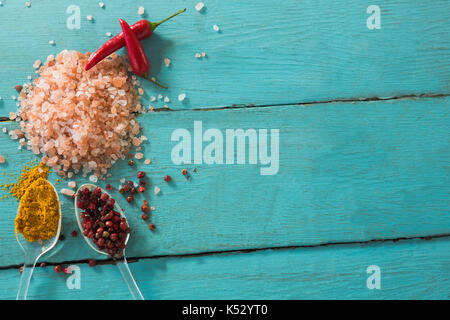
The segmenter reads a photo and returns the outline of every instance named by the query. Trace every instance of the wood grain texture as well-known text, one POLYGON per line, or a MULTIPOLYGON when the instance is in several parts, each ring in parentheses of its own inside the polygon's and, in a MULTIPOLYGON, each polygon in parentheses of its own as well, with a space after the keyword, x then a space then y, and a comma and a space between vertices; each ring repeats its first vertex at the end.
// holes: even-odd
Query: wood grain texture
MULTIPOLYGON (((410 241, 394 243, 373 244, 365 246, 351 245, 289 250, 262 251, 250 253, 228 254, 175 258, 163 258, 143 260, 137 263, 131 263, 130 267, 146 299, 344 299, 449 299, 450 273, 450 259, 448 255, 450 244, 448 239, 430 241, 410 241), (366 285, 367 278, 371 275, 365 272, 370 265, 377 265, 381 272, 381 290, 369 290, 366 285)), ((99 266, 91 268, 85 264, 78 264, 81 270, 81 290, 68 290, 66 284, 67 275, 54 273, 51 267, 37 268, 30 286, 29 299, 131 299, 130 295, 117 268, 112 265, 99 266)), ((18 269, 0 270, 0 295, 5 299, 14 299, 19 281, 18 269)))
MULTIPOLYGON (((286 0, 276 4, 268 1, 212 0, 207 2, 205 13, 198 13, 194 8, 197 1, 174 0, 170 1, 149 0, 145 2, 149 19, 158 20, 183 7, 188 7, 187 12, 157 29, 157 33, 144 43, 151 60, 152 74, 171 88, 166 92, 149 83, 143 84, 148 96, 160 93, 171 97, 173 109, 186 109, 247 104, 263 105, 292 104, 299 102, 322 101, 344 98, 382 97, 428 93, 448 93, 450 68, 448 63, 450 26, 449 5, 447 0, 424 1, 396 0, 381 0, 377 2, 381 9, 381 30, 370 30, 366 27, 367 7, 373 2, 356 0, 344 2, 323 0, 309 1, 286 0), (175 99, 181 91, 187 93, 188 99, 182 104, 175 99), (167 69, 162 61, 166 56, 172 59, 172 66, 167 69), (206 52, 207 58, 195 59, 197 52, 206 52), (216 23, 222 31, 218 33, 211 27, 216 23)), ((109 1, 102 10, 96 1, 76 1, 81 10, 81 30, 70 30, 66 28, 67 7, 75 2, 71 0, 54 1, 43 0, 34 3, 27 9, 22 1, 5 1, 0 10, 0 26, 2 31, 0 39, 0 95, 5 100, 0 106, 0 115, 6 116, 17 107, 11 97, 15 93, 13 87, 26 81, 28 75, 33 73, 32 66, 33 62, 66 49, 93 51, 108 39, 106 32, 118 33, 120 29, 117 19, 121 17, 131 22, 142 19, 137 13, 139 4, 132 0, 109 1), (93 15, 94 23, 86 20, 87 14, 93 15), (55 40, 55 46, 48 45, 49 40, 55 40)), ((155 107, 164 106, 161 101, 155 107)))
MULTIPOLYGON (((151 186, 146 196, 156 208, 151 217, 158 229, 153 234, 140 218, 139 204, 128 205, 117 191, 113 193, 128 214, 133 231, 127 253, 135 257, 298 245, 316 245, 326 243, 450 234, 450 216, 448 211, 449 175, 448 121, 449 97, 416 100, 409 99, 378 102, 325 104, 312 107, 295 106, 205 111, 156 112, 143 115, 139 119, 149 140, 143 153, 152 159, 152 165, 145 166, 139 160, 137 167, 130 168, 124 161, 115 165, 109 182, 117 187, 121 177, 134 178, 138 169, 147 170, 151 186), (275 176, 260 176, 260 165, 173 165, 171 158, 171 148, 177 143, 170 140, 172 131, 176 128, 192 129, 195 120, 203 122, 203 130, 217 128, 224 132, 226 128, 280 128, 280 171, 275 176), (189 182, 180 172, 185 166, 193 177, 189 182), (175 180, 169 186, 162 180, 167 173, 175 180), (152 192, 154 186, 162 187, 161 195, 155 196, 152 192)), ((68 235, 76 227, 71 199, 63 203, 63 228, 68 240, 60 244, 53 257, 43 258, 52 261, 85 259, 95 256, 80 237, 73 239, 68 235)), ((17 202, 7 201, 1 203, 3 222, 0 226, 0 266, 18 264, 23 260, 22 253, 13 236, 13 223, 17 202)), ((17 143, 2 133, 0 140, 7 162, 7 172, 17 171, 30 156, 30 152, 17 150, 17 143)), ((78 177, 78 184, 86 182, 86 178, 78 177)), ((144 197, 138 196, 135 203, 141 203, 144 197)), ((66 186, 65 182, 58 189, 66 186)))

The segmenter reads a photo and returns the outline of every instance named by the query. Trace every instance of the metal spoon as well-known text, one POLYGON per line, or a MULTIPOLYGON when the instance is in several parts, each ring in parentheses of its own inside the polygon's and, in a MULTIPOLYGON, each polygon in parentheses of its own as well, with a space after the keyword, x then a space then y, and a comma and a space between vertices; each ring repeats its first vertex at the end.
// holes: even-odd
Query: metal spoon
MULTIPOLYGON (((125 254, 125 248, 123 251, 123 260, 117 260, 116 263, 121 273, 123 278, 129 289, 132 295, 134 300, 144 300, 144 299, 128 266, 125 254)), ((74 201, 75 213, 78 225, 83 236, 88 245, 96 252, 104 255, 108 255, 107 253, 100 250, 95 246, 91 239, 83 235, 83 229, 77 204, 78 200, 78 196, 85 187, 89 188, 91 191, 98 186, 91 184, 84 184, 78 188, 74 201)), ((120 213, 121 217, 126 218, 123 212, 117 202, 114 204, 116 211, 120 213)), ((112 197, 105 190, 101 189, 102 193, 106 193, 111 199, 112 197)), ((128 233, 125 242, 125 246, 129 239, 130 234, 128 233)))
POLYGON ((23 235, 15 231, 15 234, 17 241, 24 252, 25 259, 24 263, 18 291, 16 299, 19 300, 26 300, 31 279, 35 266, 39 258, 44 254, 53 248, 56 244, 59 238, 61 229, 61 223, 62 219, 60 202, 59 199, 58 194, 54 186, 48 181, 46 182, 51 185, 56 195, 57 200, 60 219, 59 219, 57 231, 55 236, 49 240, 42 240, 31 242, 26 240, 23 235))

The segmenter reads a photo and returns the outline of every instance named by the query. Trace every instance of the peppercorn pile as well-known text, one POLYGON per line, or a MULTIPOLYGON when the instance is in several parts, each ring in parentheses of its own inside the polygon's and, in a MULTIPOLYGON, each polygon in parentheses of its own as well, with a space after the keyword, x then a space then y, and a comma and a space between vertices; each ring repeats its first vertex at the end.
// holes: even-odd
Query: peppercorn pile
POLYGON ((127 222, 126 218, 122 217, 120 213, 115 210, 115 200, 105 193, 97 186, 92 192, 89 188, 83 188, 78 195, 77 207, 84 211, 80 213, 81 222, 83 229, 83 235, 91 239, 99 249, 109 254, 110 257, 117 258, 121 257, 126 246, 125 242, 128 234, 131 230, 127 222))

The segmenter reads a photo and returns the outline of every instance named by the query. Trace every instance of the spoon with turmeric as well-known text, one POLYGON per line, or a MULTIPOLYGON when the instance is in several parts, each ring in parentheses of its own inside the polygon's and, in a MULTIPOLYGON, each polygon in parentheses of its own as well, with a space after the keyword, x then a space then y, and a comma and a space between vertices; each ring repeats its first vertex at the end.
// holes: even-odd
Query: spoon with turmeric
POLYGON ((20 246, 24 252, 25 260, 20 281, 19 288, 16 299, 19 300, 26 300, 31 279, 35 266, 40 257, 54 247, 58 240, 61 229, 61 209, 58 194, 53 185, 45 179, 39 178, 28 187, 21 199, 15 221, 15 236, 20 246))

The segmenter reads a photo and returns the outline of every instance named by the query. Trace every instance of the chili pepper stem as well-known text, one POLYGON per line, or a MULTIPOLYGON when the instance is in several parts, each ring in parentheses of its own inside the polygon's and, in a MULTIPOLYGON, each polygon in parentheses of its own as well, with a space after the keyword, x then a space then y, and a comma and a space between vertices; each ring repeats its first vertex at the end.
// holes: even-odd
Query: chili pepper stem
POLYGON ((152 30, 154 31, 159 25, 171 19, 177 15, 186 11, 186 8, 185 8, 181 10, 168 17, 165 19, 155 23, 156 22, 150 22, 152 30))
POLYGON ((168 87, 164 85, 161 84, 155 80, 154 80, 150 78, 149 78, 148 74, 143 74, 142 77, 153 83, 158 86, 163 88, 168 89, 168 87))

